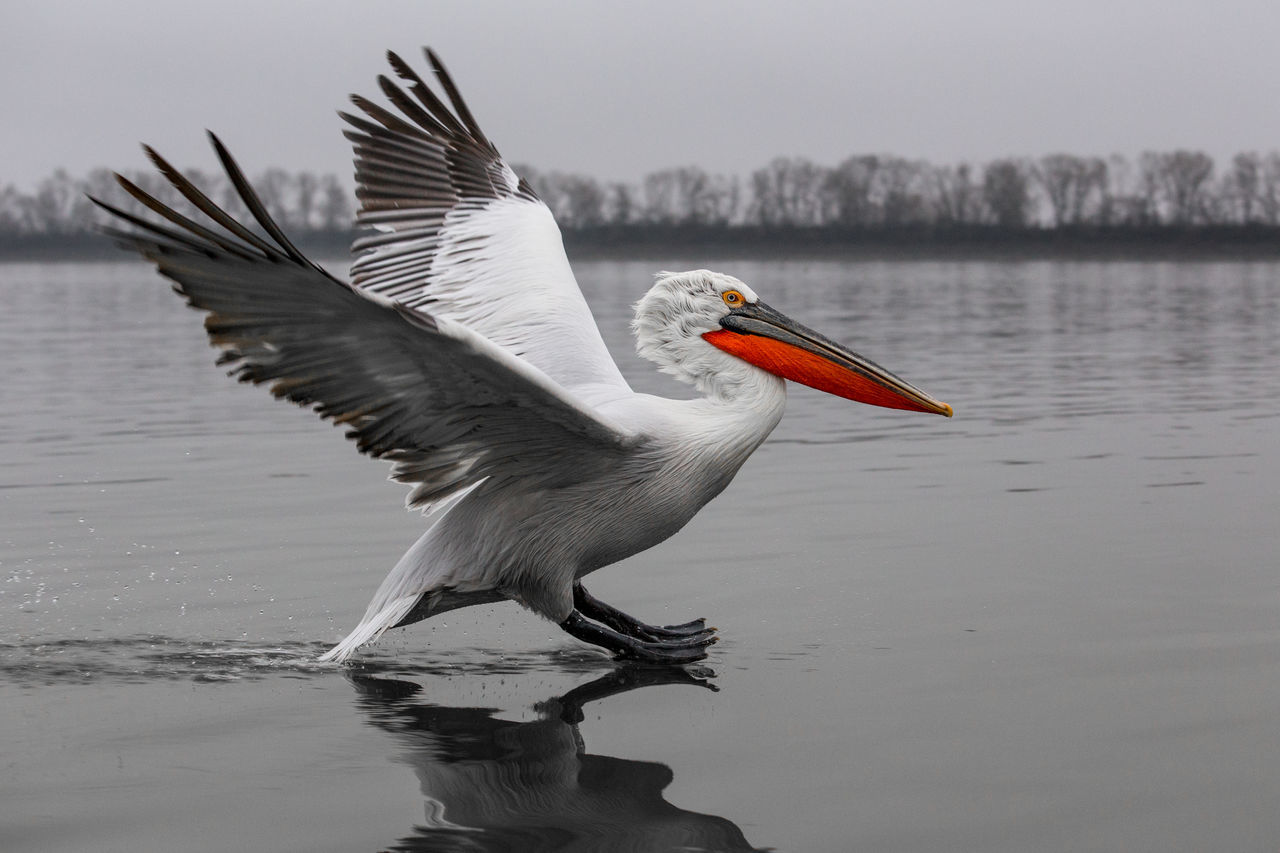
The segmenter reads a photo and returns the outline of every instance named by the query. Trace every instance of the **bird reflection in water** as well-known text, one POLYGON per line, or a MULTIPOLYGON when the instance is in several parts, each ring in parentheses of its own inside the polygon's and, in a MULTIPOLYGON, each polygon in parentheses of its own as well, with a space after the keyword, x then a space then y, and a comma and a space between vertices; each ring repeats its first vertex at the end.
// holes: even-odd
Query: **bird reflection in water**
POLYGON ((674 775, 667 765, 588 753, 578 727, 586 703, 650 685, 684 683, 716 689, 706 681, 677 668, 625 666, 537 706, 538 720, 523 722, 495 719, 493 709, 440 707, 412 701, 422 687, 409 681, 354 674, 350 675, 374 724, 396 736, 409 749, 402 758, 413 767, 426 799, 426 821, 389 851, 597 851, 755 851, 736 824, 724 818, 683 810, 662 798, 674 775))

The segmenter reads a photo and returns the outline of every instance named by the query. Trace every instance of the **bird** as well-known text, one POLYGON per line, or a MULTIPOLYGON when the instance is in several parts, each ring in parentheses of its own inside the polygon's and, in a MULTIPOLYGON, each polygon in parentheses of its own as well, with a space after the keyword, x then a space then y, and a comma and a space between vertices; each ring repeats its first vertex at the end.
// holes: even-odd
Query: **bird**
POLYGON ((394 739, 397 761, 412 769, 425 800, 425 819, 415 820, 412 833, 388 848, 407 853, 437 853, 441 851, 590 849, 620 851, 716 851, 720 853, 765 853, 747 840, 741 828, 725 817, 686 810, 664 798, 675 777, 672 766, 654 761, 641 761, 588 750, 588 736, 579 731, 588 704, 655 685, 687 685, 715 691, 714 685, 682 667, 622 664, 562 695, 536 703, 532 719, 506 720, 494 708, 458 707, 422 700, 423 685, 402 679, 353 671, 347 674, 369 723, 394 739))
POLYGON ((342 662, 387 631, 462 607, 511 600, 620 659, 678 665, 703 659, 719 634, 702 619, 671 625, 651 625, 593 597, 582 584, 586 575, 667 540, 721 492, 781 420, 789 380, 870 405, 951 416, 952 409, 884 368, 770 307, 742 280, 706 269, 661 273, 635 305, 636 353, 701 393, 689 400, 633 392, 612 358, 573 275, 553 213, 483 133, 436 52, 425 49, 426 61, 443 98, 396 52, 386 54, 397 81, 380 74, 378 84, 391 107, 353 94, 358 113, 339 112, 354 151, 358 227, 348 281, 308 260, 277 224, 222 141, 209 131, 211 145, 244 209, 236 219, 148 145, 144 152, 191 207, 183 214, 117 173, 117 182, 145 211, 91 199, 112 217, 103 231, 153 264, 190 306, 205 313, 204 327, 231 377, 259 385, 341 426, 364 454, 391 463, 390 479, 411 486, 405 505, 429 515, 430 524, 380 584, 359 623, 320 659, 342 662))

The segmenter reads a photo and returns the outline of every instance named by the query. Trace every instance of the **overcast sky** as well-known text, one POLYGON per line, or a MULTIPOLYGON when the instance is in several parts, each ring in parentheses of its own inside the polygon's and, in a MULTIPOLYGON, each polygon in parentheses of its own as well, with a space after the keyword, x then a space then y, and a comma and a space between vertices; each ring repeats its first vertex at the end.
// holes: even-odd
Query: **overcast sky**
POLYGON ((777 155, 803 155, 830 165, 853 153, 886 152, 944 162, 1051 153, 1108 154, 1185 147, 1207 150, 1222 163, 1237 150, 1280 150, 1280 2, 1151 0, 1003 0, 858 2, 638 2, 634 3, 334 2, 64 2, 8 0, 0 30, 0 181, 26 189, 61 165, 78 175, 94 167, 141 168, 138 140, 152 143, 180 166, 213 166, 202 130, 217 130, 252 175, 269 166, 350 174, 350 154, 335 113, 352 91, 373 95, 388 47, 419 63, 423 43, 441 52, 483 127, 509 160, 627 181, 659 168, 696 163, 713 172, 747 173, 777 155))

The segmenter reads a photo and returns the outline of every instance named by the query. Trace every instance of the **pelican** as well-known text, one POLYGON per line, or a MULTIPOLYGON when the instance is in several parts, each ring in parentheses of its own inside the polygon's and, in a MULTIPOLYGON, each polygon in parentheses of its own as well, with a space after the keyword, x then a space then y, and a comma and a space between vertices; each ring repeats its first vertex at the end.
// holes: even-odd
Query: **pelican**
POLYGON ((397 54, 387 56, 402 84, 380 75, 379 86, 396 111, 353 95, 362 116, 340 113, 354 147, 359 223, 374 232, 354 241, 350 282, 332 276, 297 250, 271 216, 224 145, 210 132, 213 149, 259 231, 228 214, 149 146, 143 148, 161 173, 207 221, 190 219, 117 174, 121 187, 160 220, 93 200, 120 221, 106 231, 149 260, 205 318, 205 328, 233 377, 257 384, 346 428, 362 453, 392 462, 391 479, 411 486, 406 503, 434 520, 381 583, 358 626, 320 659, 341 661, 388 630, 462 607, 510 599, 552 621, 574 637, 627 659, 678 664, 701 659, 718 635, 701 620, 663 626, 647 624, 592 597, 581 584, 585 575, 667 540, 724 488, 784 414, 786 379, 867 404, 951 416, 952 409, 880 366, 769 307, 746 282, 709 270, 662 273, 634 308, 637 353, 702 393, 697 399, 675 400, 633 392, 611 358, 569 265, 554 216, 484 135, 437 55, 425 54, 448 104, 397 54))

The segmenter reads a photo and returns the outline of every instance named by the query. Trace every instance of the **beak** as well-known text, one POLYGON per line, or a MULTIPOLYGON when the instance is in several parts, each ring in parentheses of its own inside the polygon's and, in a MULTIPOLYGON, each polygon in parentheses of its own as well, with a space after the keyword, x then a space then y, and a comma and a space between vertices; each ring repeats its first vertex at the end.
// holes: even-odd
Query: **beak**
POLYGON ((762 302, 734 308, 720 320, 721 329, 706 333, 702 337, 713 345, 773 374, 838 396, 872 405, 953 416, 952 406, 937 400, 866 358, 785 316, 762 302))

